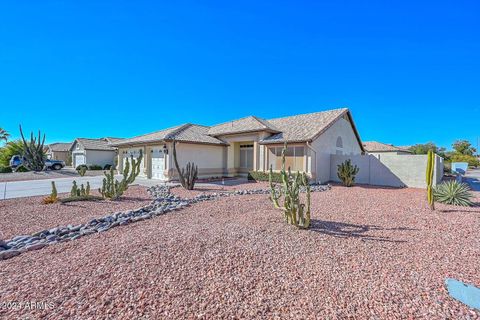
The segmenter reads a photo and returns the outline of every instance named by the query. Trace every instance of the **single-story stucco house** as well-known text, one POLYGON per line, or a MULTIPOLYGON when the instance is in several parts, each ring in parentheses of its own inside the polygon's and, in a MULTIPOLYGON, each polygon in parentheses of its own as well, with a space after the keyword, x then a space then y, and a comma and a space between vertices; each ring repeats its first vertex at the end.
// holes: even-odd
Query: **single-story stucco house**
POLYGON ((140 154, 144 155, 141 165, 141 176, 143 177, 167 181, 177 178, 172 153, 172 140, 177 140, 177 155, 181 168, 188 162, 193 162, 199 167, 199 177, 246 176, 249 171, 268 171, 271 165, 274 170, 281 170, 281 151, 285 142, 289 143, 286 158, 286 165, 294 171, 305 171, 314 181, 325 182, 330 180, 330 154, 361 155, 364 150, 350 111, 345 108, 265 120, 252 116, 208 127, 189 123, 112 143, 118 150, 118 169, 122 170, 126 159, 132 156, 137 158, 140 154))
POLYGON ((64 162, 68 165, 69 165, 70 157, 70 150, 72 143, 53 143, 46 146, 45 151, 46 155, 48 159, 65 161, 64 162))
POLYGON ((363 147, 364 147, 366 153, 374 156, 378 158, 381 155, 409 155, 414 154, 408 148, 404 147, 395 146, 391 144, 387 144, 375 141, 369 141, 363 143, 363 147))
POLYGON ((112 143, 121 141, 123 139, 117 138, 108 138, 91 139, 87 138, 77 138, 71 145, 70 150, 72 153, 72 157, 73 167, 75 168, 80 165, 98 165, 102 167, 106 165, 114 165, 117 154, 117 148, 111 145, 112 143))

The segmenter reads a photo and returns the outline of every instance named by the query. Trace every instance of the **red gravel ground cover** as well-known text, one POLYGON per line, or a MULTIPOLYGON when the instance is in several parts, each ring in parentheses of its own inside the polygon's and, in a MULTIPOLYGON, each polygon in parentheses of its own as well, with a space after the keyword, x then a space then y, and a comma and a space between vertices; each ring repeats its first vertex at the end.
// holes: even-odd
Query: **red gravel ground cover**
POLYGON ((4 318, 33 317, 91 319, 97 318, 134 319, 215 319, 219 318, 354 319, 479 319, 480 314, 449 297, 443 283, 447 276, 480 286, 480 207, 466 209, 441 205, 433 213, 427 208, 424 191, 415 189, 346 188, 335 186, 330 191, 312 194, 313 226, 310 231, 298 230, 284 223, 265 195, 242 196, 195 204, 187 209, 72 241, 55 245, 0 262, 0 302, 25 301, 47 302, 51 308, 46 310, 2 309, 0 313, 4 318))
MULTIPOLYGON (((146 188, 138 186, 133 186, 128 189, 120 200, 114 201, 89 201, 73 202, 62 204, 58 203, 47 205, 42 204, 42 200, 45 196, 10 199, 0 201, 0 239, 7 239, 14 236, 34 233, 48 228, 52 228, 60 225, 64 226, 69 224, 76 225, 87 222, 91 219, 104 216, 109 213, 131 209, 136 209, 149 203, 153 200, 147 193, 146 188)), ((92 194, 98 195, 98 191, 92 191, 92 194)), ((60 194, 59 197, 65 197, 65 194, 60 194)))

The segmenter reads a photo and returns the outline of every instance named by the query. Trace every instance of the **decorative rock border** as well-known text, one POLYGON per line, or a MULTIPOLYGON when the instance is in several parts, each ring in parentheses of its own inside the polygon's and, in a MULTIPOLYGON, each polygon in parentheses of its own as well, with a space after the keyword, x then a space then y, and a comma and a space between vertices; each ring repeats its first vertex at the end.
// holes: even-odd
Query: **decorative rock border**
MULTIPOLYGON (((209 201, 224 197, 244 195, 267 194, 271 193, 269 189, 258 189, 227 191, 222 191, 217 193, 201 194, 189 199, 183 199, 170 193, 171 186, 165 186, 157 185, 147 189, 148 193, 155 199, 149 204, 140 208, 123 212, 116 212, 101 218, 95 218, 84 224, 61 226, 40 231, 31 235, 22 235, 16 236, 6 241, 0 240, 0 260, 5 260, 11 258, 28 251, 38 250, 48 245, 74 240, 84 236, 96 233, 104 232, 114 227, 148 219, 173 211, 182 209, 198 202, 209 201)), ((318 192, 330 190, 330 185, 321 185, 315 184, 311 186, 311 192, 318 192)))

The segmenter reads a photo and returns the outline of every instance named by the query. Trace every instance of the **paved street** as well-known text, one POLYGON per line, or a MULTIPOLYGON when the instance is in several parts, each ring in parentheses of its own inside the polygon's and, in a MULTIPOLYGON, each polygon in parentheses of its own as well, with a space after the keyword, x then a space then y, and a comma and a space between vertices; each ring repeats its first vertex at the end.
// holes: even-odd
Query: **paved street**
POLYGON ((480 191, 480 169, 469 169, 467 172, 466 176, 464 177, 464 181, 469 184, 473 191, 480 191))

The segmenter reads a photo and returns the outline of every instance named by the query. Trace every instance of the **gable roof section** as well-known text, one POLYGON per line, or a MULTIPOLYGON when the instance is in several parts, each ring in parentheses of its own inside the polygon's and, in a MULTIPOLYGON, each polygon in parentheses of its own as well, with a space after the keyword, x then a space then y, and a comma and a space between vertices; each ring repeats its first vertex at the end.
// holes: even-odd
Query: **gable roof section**
POLYGON ((106 138, 95 139, 85 138, 76 138, 73 144, 72 142, 71 150, 76 142, 82 145, 84 149, 88 150, 109 151, 115 151, 116 149, 109 142, 106 138))
POLYGON ((334 124, 337 120, 346 115, 348 118, 359 144, 360 148, 364 151, 363 146, 349 109, 345 108, 331 110, 286 117, 266 120, 271 124, 280 130, 281 132, 266 138, 261 141, 262 144, 268 144, 290 142, 302 142, 311 141, 315 139, 323 133, 334 124))
POLYGON ((405 148, 392 145, 393 144, 387 144, 375 141, 367 141, 369 142, 364 142, 363 145, 366 151, 369 152, 407 152, 412 153, 411 151, 405 148))
POLYGON ((208 130, 208 134, 214 136, 233 134, 250 132, 261 131, 266 131, 278 133, 280 131, 272 125, 269 121, 253 116, 249 116, 236 120, 227 122, 213 126, 208 130))
POLYGON ((72 145, 72 143, 52 143, 47 146, 47 150, 51 152, 64 152, 69 151, 72 145))
POLYGON ((207 134, 209 127, 189 123, 173 127, 166 129, 120 141, 111 144, 115 146, 130 145, 151 142, 170 141, 175 140, 179 141, 196 143, 225 145, 224 142, 207 134))

